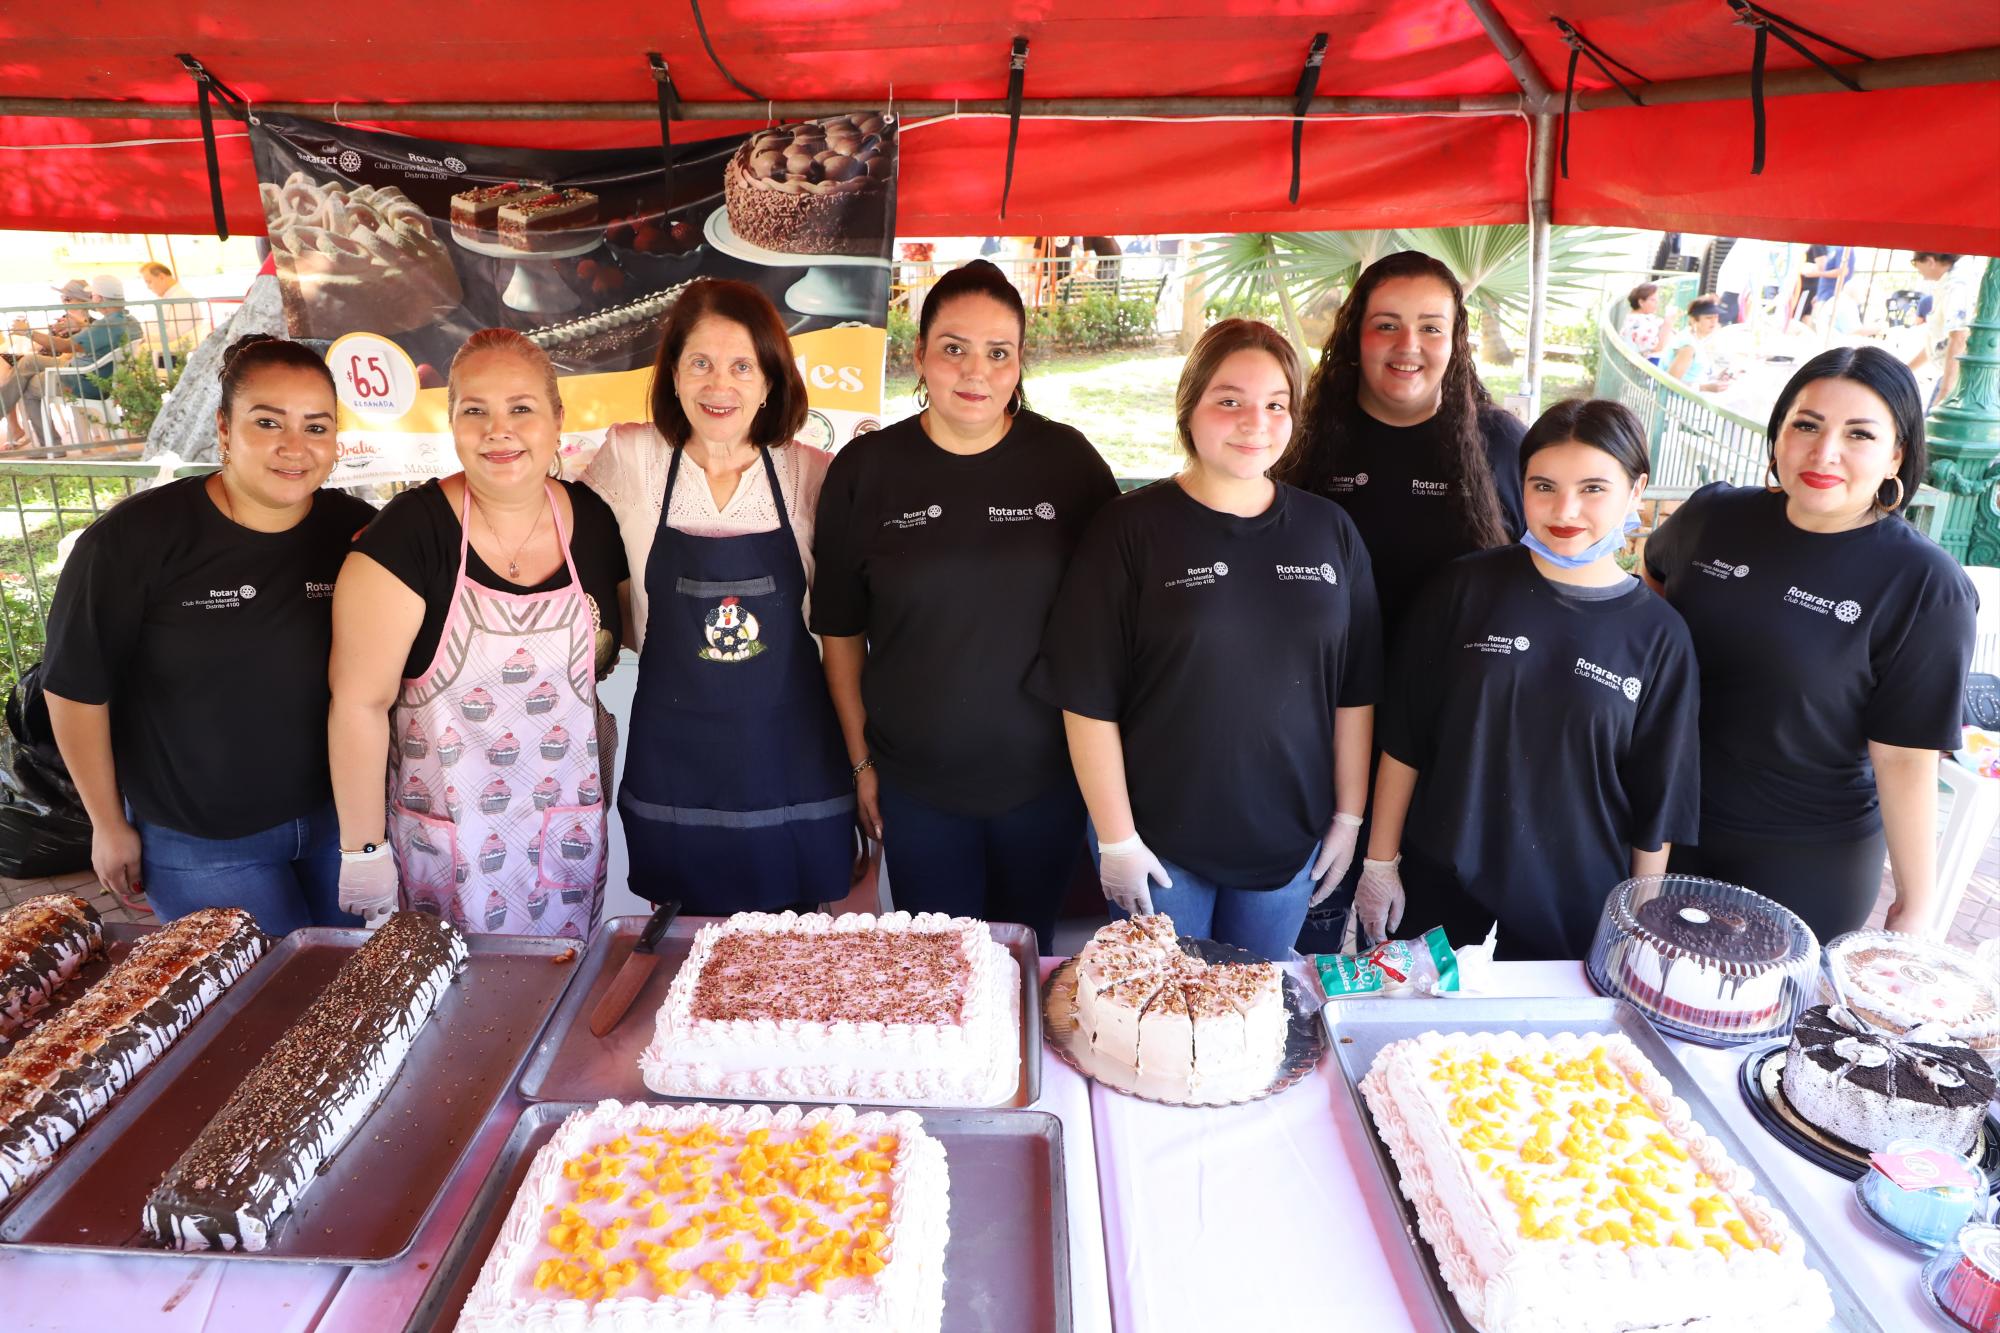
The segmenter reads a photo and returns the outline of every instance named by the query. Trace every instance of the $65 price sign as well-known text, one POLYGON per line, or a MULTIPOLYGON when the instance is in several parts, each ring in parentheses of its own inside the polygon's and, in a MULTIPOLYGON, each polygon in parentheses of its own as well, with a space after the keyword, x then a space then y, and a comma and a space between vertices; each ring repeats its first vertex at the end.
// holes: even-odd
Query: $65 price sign
POLYGON ((386 338, 370 333, 353 333, 336 340, 327 351, 327 362, 332 372, 340 402, 355 414, 386 420, 401 417, 414 406, 419 383, 416 365, 402 348, 386 338))

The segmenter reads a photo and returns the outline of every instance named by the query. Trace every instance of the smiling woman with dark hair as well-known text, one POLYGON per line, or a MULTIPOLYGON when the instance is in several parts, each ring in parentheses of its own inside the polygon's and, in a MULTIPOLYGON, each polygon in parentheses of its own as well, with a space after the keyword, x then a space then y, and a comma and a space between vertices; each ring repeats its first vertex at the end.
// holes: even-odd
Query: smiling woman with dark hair
POLYGON ((239 339, 224 354, 217 421, 219 471, 154 487, 121 503, 84 531, 64 568, 49 618, 46 687, 53 730, 93 824, 92 869, 115 891, 143 888, 162 922, 204 907, 240 906, 276 935, 307 925, 354 925, 337 905, 338 846, 325 749, 332 584, 353 536, 375 512, 356 498, 321 488, 334 465, 336 396, 325 360, 301 344, 256 333, 239 339))
POLYGON ((1957 747, 1978 599, 1962 569, 1901 514, 1927 466, 1922 404, 1910 369, 1878 347, 1829 349, 1807 362, 1784 388, 1769 420, 1769 487, 1712 485, 1696 492, 1656 531, 1645 551, 1646 578, 1680 610, 1693 637, 1701 674, 1702 816, 1698 848, 1676 848, 1672 868, 1748 886, 1798 912, 1822 939, 1863 925, 1879 896, 1885 844, 1897 892, 1886 923, 1892 930, 1927 931, 1934 899, 1937 751, 1957 747))
POLYGON ((814 506, 829 462, 826 452, 793 440, 807 419, 806 391, 780 316, 764 293, 742 282, 697 280, 678 298, 663 327, 651 394, 651 422, 614 426, 585 479, 616 514, 634 580, 631 645, 640 651, 630 747, 618 802, 631 854, 633 891, 658 902, 677 898, 688 913, 723 914, 741 910, 809 910, 847 894, 854 800, 839 732, 805 616, 812 564, 814 506))

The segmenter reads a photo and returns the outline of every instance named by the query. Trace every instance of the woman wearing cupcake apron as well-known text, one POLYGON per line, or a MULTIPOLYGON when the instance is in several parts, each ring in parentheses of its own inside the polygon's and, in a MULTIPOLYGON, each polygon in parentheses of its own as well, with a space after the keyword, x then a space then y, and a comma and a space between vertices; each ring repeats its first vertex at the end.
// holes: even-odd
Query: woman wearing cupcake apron
POLYGON ((610 500, 622 523, 629 563, 645 575, 633 599, 642 637, 628 757, 618 798, 636 893, 655 901, 678 899, 689 914, 815 909, 848 893, 855 801, 846 753, 805 616, 810 540, 794 523, 809 524, 826 456, 792 440, 806 418, 805 390, 778 313, 758 290, 735 282, 702 281, 682 295, 666 322, 655 368, 651 431, 615 427, 589 478, 610 500), (642 484, 664 460, 665 483, 642 484))
POLYGON ((595 687, 600 664, 615 651, 624 566, 613 519, 593 494, 545 477, 559 439, 561 408, 547 356, 515 334, 495 330, 473 336, 453 361, 450 406, 455 443, 467 473, 399 498, 358 543, 336 590, 331 747, 343 837, 343 901, 371 916, 398 904, 434 913, 469 931, 589 938, 601 902, 606 844, 595 687), (385 828, 380 800, 383 745, 387 745, 389 801, 385 828))

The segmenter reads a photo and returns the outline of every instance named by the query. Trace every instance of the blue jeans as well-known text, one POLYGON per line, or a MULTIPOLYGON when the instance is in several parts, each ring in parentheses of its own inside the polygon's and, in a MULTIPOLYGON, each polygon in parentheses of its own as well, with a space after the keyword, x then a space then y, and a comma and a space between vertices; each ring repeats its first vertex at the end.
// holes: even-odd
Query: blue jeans
MULTIPOLYGON (((1173 886, 1149 885, 1154 910, 1170 915, 1179 936, 1209 938, 1241 947, 1267 960, 1280 962, 1291 959, 1314 885, 1309 870, 1319 850, 1316 844, 1299 870, 1287 883, 1268 889, 1241 889, 1221 886, 1177 864, 1161 860, 1173 886)), ((1091 827, 1088 840, 1094 863, 1097 859, 1097 836, 1091 827)), ((1114 920, 1127 915, 1114 904, 1109 909, 1114 920)))
POLYGON ((1080 857, 1085 811, 1077 786, 1067 777, 1046 792, 1010 810, 985 818, 953 814, 922 801, 884 776, 880 778, 879 799, 884 828, 884 852, 895 907, 910 912, 927 911, 1024 924, 1035 930, 1041 954, 1050 954, 1056 916, 1080 857))
POLYGON ((361 918, 342 912, 337 904, 340 861, 338 824, 332 802, 303 816, 241 838, 212 839, 135 821, 141 840, 141 885, 162 924, 208 907, 237 907, 249 912, 265 932, 277 938, 308 925, 360 927, 361 918))

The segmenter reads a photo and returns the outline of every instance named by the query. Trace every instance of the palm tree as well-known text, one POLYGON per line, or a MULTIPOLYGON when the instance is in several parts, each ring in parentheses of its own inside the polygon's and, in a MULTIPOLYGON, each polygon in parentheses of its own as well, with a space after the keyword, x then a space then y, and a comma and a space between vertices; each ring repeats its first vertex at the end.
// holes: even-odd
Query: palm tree
MULTIPOLYGON (((1325 296, 1343 298, 1363 268, 1383 255, 1404 249, 1417 249, 1440 259, 1460 278, 1469 307, 1478 312, 1482 355, 1489 361, 1507 365, 1514 359, 1502 332, 1503 321, 1525 322, 1530 304, 1529 229, 1525 225, 1419 228, 1314 233, 1248 233, 1207 239, 1191 268, 1221 299, 1276 294, 1289 336, 1309 355, 1313 353, 1296 312, 1325 296)), ((1557 226, 1551 233, 1548 294, 1551 305, 1587 306, 1595 295, 1597 275, 1629 267, 1630 230, 1557 226)))

